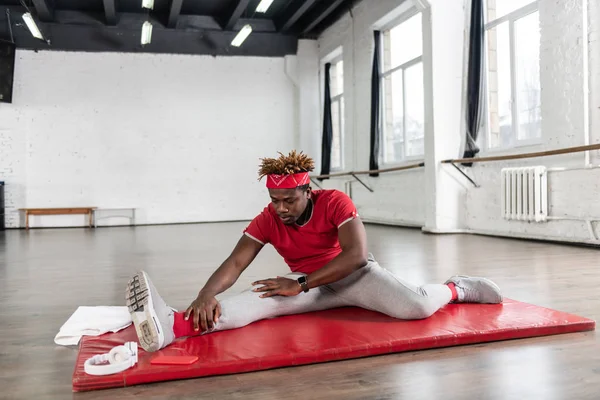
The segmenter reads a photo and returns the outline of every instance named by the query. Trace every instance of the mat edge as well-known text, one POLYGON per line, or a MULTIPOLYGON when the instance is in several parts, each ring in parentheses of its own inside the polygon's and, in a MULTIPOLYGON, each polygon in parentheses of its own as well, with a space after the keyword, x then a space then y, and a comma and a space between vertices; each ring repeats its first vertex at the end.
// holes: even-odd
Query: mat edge
MULTIPOLYGON (((596 321, 588 319, 564 325, 541 327, 530 327, 519 330, 513 330, 499 331, 482 334, 462 336, 455 341, 451 340, 452 336, 443 337, 439 342, 425 347, 414 347, 422 342, 403 345, 408 347, 398 350, 393 350, 393 342, 389 346, 381 345, 369 348, 369 353, 362 355, 354 355, 350 353, 358 350, 348 350, 336 351, 322 359, 309 358, 310 354, 300 355, 278 360, 258 359, 236 363, 236 371, 230 371, 231 365, 221 367, 225 371, 212 372, 208 374, 196 373, 183 376, 177 380, 193 379, 205 377, 264 371, 274 369, 356 359, 385 355, 398 354, 416 351, 455 347, 468 345, 488 343, 574 333, 587 332, 595 330, 596 321), (508 337, 497 337, 511 332, 518 334, 508 337), (307 360, 301 361, 302 357, 307 360)), ((145 379, 146 375, 135 375, 128 379, 127 373, 121 373, 121 377, 115 380, 123 385, 87 389, 73 381, 73 392, 82 392, 129 387, 138 385, 172 381, 172 379, 145 379)), ((73 377, 77 372, 77 362, 73 377)), ((199 370, 189 370, 197 372, 199 370)))

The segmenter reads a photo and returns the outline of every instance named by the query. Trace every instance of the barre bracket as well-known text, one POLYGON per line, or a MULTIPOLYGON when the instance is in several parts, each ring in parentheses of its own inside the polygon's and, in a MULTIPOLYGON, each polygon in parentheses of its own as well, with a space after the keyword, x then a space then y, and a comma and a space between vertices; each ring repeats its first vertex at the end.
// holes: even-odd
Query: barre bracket
POLYGON ((454 163, 450 163, 453 167, 457 169, 468 181, 472 183, 474 187, 479 188, 480 186, 470 177, 461 169, 454 163))

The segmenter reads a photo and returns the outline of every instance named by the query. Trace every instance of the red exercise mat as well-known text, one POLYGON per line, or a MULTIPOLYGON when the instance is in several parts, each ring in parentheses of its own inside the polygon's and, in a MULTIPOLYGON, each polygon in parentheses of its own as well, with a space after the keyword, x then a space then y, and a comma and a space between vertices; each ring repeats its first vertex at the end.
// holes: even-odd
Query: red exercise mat
POLYGON ((84 373, 84 362, 88 357, 109 352, 111 348, 137 339, 133 325, 120 332, 95 337, 83 336, 73 376, 73 391, 80 391, 129 386, 146 383, 253 371, 399 352, 582 331, 595 330, 595 321, 574 315, 512 300, 505 300, 504 304, 494 305, 472 304, 449 304, 428 319, 412 321, 397 320, 375 312, 353 307, 348 307, 258 321, 242 328, 177 340, 166 348, 154 353, 147 353, 140 348, 138 364, 122 373, 105 376, 93 376, 84 373), (198 361, 190 365, 151 365, 151 360, 158 355, 198 355, 198 361))

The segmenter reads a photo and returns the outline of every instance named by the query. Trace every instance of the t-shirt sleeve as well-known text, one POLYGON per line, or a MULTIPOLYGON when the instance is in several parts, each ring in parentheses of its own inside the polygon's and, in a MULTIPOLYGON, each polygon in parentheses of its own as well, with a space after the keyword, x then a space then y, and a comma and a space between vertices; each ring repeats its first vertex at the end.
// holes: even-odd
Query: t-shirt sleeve
POLYGON ((256 241, 264 245, 270 242, 270 233, 272 232, 273 224, 273 218, 268 209, 267 206, 262 212, 253 219, 243 232, 246 235, 256 241))
POLYGON ((333 224, 338 228, 344 224, 358 217, 358 213, 356 207, 351 199, 344 193, 339 191, 335 191, 332 196, 329 202, 328 213, 328 217, 332 224, 333 224))

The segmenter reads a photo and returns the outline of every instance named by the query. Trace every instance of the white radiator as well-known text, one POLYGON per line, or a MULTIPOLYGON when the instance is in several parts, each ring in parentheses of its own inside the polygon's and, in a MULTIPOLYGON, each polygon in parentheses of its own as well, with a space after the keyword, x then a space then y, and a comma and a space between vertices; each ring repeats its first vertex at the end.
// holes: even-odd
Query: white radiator
POLYGON ((542 166, 537 166, 533 167, 511 168, 504 168, 501 170, 502 194, 502 208, 503 218, 509 220, 515 220, 543 222, 547 220, 548 213, 547 192, 547 175, 546 168, 542 166))

